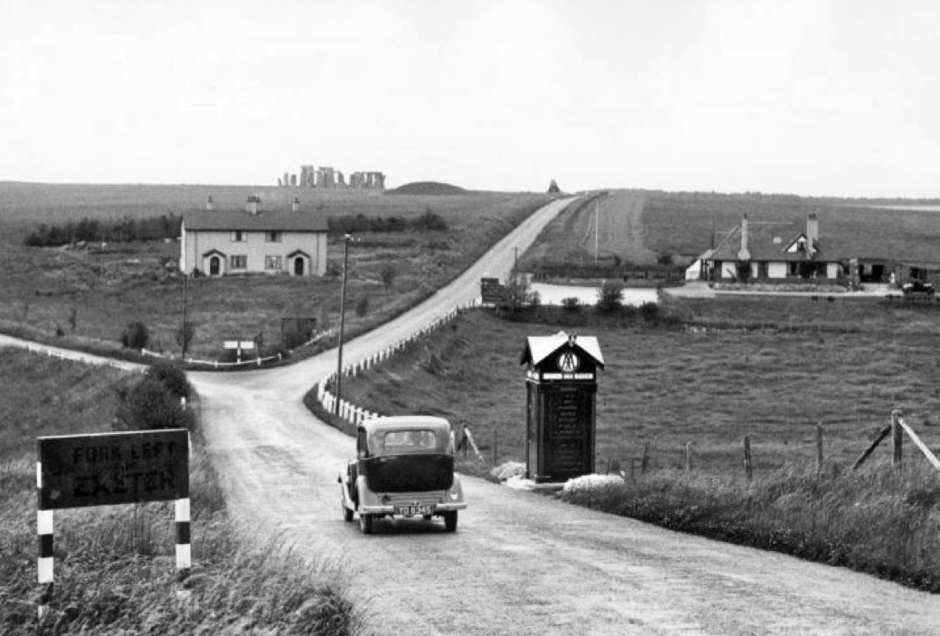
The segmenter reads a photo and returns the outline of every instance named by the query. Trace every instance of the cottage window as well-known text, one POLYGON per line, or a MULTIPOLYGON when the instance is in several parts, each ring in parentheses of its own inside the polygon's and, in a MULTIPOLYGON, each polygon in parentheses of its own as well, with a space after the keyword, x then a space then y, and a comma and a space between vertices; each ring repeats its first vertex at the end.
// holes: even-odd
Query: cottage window
POLYGON ((282 270, 282 256, 265 256, 265 270, 282 270))
POLYGON ((232 242, 244 242, 246 239, 244 231, 240 230, 236 230, 232 232, 232 242))
POLYGON ((230 258, 230 269, 235 270, 242 270, 247 269, 247 255, 231 255, 230 258))
POLYGON ((278 231, 269 231, 265 233, 266 242, 282 242, 282 232, 278 231))

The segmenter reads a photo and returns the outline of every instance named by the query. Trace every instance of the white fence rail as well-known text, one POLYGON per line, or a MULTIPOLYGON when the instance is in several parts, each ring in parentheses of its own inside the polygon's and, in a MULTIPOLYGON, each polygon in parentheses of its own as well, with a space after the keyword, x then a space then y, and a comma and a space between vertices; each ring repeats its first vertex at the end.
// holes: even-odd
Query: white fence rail
MULTIPOLYGON (((344 377, 354 377, 380 363, 388 360, 395 354, 403 350, 412 343, 455 319, 460 313, 477 305, 479 301, 475 300, 468 304, 456 306, 446 314, 436 319, 426 326, 414 332, 407 337, 376 353, 362 360, 345 365, 341 371, 344 377)), ((368 411, 352 404, 345 400, 340 399, 338 412, 340 417, 350 423, 356 425, 370 419, 381 417, 379 413, 368 411)), ((325 411, 336 413, 336 397, 326 386, 335 384, 336 374, 335 372, 316 385, 318 401, 325 411)))

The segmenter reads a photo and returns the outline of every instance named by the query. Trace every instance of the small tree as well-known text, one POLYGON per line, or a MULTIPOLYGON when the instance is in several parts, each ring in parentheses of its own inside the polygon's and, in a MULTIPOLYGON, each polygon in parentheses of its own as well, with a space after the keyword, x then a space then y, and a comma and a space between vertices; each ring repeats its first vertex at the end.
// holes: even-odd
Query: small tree
POLYGON ((133 321, 127 325, 121 337, 121 342, 124 347, 136 349, 142 349, 146 347, 149 341, 150 334, 146 325, 140 321, 133 321))
POLYGON ((393 263, 385 263, 380 270, 380 275, 382 283, 386 291, 391 288, 397 275, 397 269, 393 263))
POLYGON ((501 299, 498 305, 499 309, 504 310, 513 315, 518 314, 523 308, 531 306, 540 301, 536 292, 531 291, 530 283, 527 277, 519 275, 514 275, 503 282, 501 299))
POLYGON ((360 317, 363 317, 367 315, 369 311, 369 296, 364 296, 360 298, 355 307, 356 315, 360 317))
POLYGON ((580 300, 576 297, 567 297, 562 300, 562 305, 565 310, 569 312, 579 312, 581 308, 581 304, 580 300))
POLYGON ((609 314, 622 309, 622 300, 623 284, 618 281, 604 281, 601 287, 598 291, 598 299, 596 304, 596 308, 599 313, 609 314))
POLYGON ((181 347, 181 357, 185 357, 187 354, 194 338, 196 330, 195 326, 191 321, 187 320, 180 324, 175 335, 176 342, 181 347))
POLYGON ((70 308, 68 319, 68 323, 73 334, 76 331, 77 323, 77 310, 74 306, 70 308))
POLYGON ((645 321, 651 323, 656 321, 659 316, 659 306, 656 302, 646 301, 639 308, 640 314, 645 321))

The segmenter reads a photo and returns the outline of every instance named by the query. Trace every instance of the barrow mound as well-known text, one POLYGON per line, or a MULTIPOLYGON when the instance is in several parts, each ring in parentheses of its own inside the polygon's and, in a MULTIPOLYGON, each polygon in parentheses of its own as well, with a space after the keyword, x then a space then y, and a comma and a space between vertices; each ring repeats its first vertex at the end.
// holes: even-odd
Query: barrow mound
POLYGON ((467 191, 460 187, 445 183, 427 181, 423 182, 412 182, 387 191, 388 194, 427 195, 446 195, 465 194, 467 191))

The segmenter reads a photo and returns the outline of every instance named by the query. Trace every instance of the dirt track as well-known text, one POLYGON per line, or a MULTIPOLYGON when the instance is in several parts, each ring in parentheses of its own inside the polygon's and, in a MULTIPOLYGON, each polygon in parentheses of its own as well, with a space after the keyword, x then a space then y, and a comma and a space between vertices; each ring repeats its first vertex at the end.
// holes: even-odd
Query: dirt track
MULTIPOLYGON (((763 634, 926 635, 939 633, 940 598, 858 574, 777 555, 678 534, 636 522, 572 507, 542 496, 512 490, 475 479, 463 478, 470 508, 462 513, 457 534, 444 533, 442 522, 379 521, 374 536, 361 536, 357 525, 343 522, 336 476, 355 448, 351 439, 313 418, 300 403, 305 390, 335 369, 335 350, 286 368, 238 374, 190 374, 200 396, 212 456, 225 484, 233 515, 263 543, 277 538, 302 557, 342 565, 353 591, 366 601, 374 632, 392 634, 763 634)), ((512 262, 514 246, 523 249, 538 231, 538 220, 500 244, 485 266, 478 266, 421 307, 346 346, 343 359, 352 363, 413 331, 477 294, 480 276, 504 277, 512 262)), ((194 537, 194 554, 198 559, 198 537, 194 537)), ((543 222, 557 210, 545 210, 543 222)))

